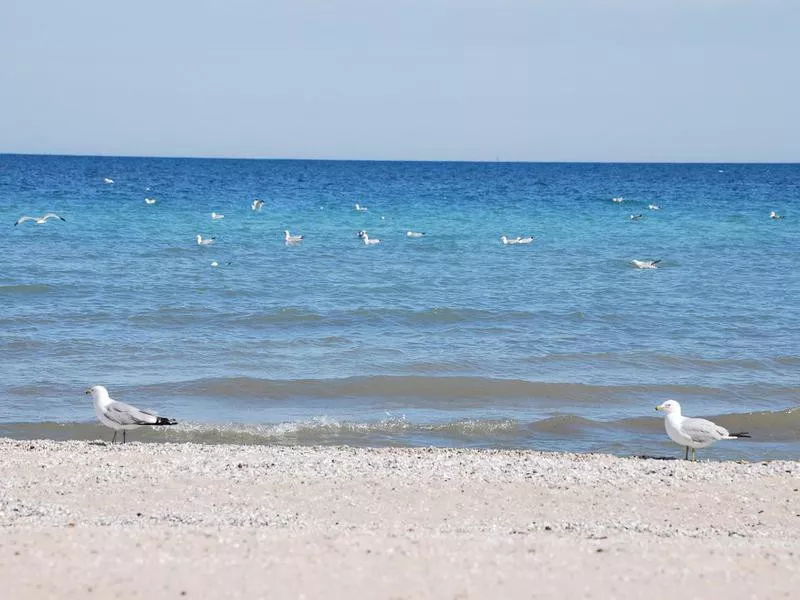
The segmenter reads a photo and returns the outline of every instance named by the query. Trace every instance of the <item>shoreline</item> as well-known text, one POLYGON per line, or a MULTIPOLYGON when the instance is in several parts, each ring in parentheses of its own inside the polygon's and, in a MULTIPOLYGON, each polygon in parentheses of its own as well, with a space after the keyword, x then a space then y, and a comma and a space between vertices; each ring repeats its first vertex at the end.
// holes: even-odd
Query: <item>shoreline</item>
POLYGON ((791 596, 800 584, 800 461, 720 462, 624 458, 601 454, 566 454, 536 451, 423 448, 356 448, 336 446, 214 445, 133 442, 112 446, 97 442, 0 439, 0 576, 11 598, 140 597, 154 598, 199 597, 419 598, 424 597, 577 597, 672 598, 680 585, 690 598, 791 596))

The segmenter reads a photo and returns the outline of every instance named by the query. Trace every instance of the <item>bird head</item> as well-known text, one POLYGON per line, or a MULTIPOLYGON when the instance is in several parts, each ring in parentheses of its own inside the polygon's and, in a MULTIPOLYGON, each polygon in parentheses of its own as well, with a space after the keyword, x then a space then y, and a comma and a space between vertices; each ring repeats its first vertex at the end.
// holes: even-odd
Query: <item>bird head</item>
POLYGON ((680 404, 676 401, 670 399, 655 407, 655 410, 664 412, 667 414, 676 414, 680 415, 681 411, 680 404))
POLYGON ((90 395, 94 398, 108 395, 107 389, 101 385, 95 385, 85 390, 85 394, 90 395))

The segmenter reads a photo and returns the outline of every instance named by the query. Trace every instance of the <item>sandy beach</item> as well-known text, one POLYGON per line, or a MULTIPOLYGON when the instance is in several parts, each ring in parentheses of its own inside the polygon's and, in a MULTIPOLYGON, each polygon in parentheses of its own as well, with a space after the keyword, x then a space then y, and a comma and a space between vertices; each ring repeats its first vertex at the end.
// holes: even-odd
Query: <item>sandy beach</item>
POLYGON ((0 440, 0 574, 4 598, 517 598, 556 597, 579 598, 789 598, 800 590, 800 462, 723 463, 487 450, 248 446, 132 443, 112 446, 99 443, 0 440))

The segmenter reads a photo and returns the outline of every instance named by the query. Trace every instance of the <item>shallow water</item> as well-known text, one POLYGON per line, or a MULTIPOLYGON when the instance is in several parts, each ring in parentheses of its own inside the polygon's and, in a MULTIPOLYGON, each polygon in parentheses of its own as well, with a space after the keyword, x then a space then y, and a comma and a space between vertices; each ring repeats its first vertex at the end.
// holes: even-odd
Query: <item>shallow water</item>
POLYGON ((274 161, 10 156, 0 155, 0 218, 9 225, 0 253, 0 435, 15 437, 93 438, 109 433, 95 424, 85 387, 104 383, 116 398, 177 418, 184 424, 170 430, 132 433, 132 439, 323 444, 509 447, 642 454, 678 454, 652 407, 669 397, 681 401, 687 414, 713 417, 730 428, 751 430, 753 440, 721 443, 701 453, 712 458, 796 458, 800 449, 798 385, 800 370, 800 290, 798 218, 791 213, 800 195, 800 165, 642 165, 274 161), (22 214, 40 215, 53 210, 68 220, 12 225, 22 214), (528 246, 502 246, 501 234, 536 236, 528 246), (662 259, 659 270, 638 270, 629 264, 633 258, 662 259), (284 246, 283 230, 305 235, 302 245, 284 246), (362 229, 382 242, 366 248, 354 234, 362 229), (198 247, 194 236, 217 236, 214 246, 198 247), (249 209, 254 197, 266 201, 260 213, 249 209), (424 238, 408 239, 406 230, 426 231, 424 238), (787 218, 770 220, 771 209, 787 218), (356 201, 370 210, 354 211, 356 201))

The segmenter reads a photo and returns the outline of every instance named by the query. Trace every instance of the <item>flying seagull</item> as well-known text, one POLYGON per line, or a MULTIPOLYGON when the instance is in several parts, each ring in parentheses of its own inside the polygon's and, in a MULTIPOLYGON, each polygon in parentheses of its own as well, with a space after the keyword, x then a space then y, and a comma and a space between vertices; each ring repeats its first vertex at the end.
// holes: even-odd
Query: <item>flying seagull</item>
POLYGON ((367 232, 362 230, 357 233, 358 237, 363 241, 365 245, 369 246, 372 245, 376 245, 380 243, 380 239, 374 238, 369 238, 367 232))
POLYGON ((692 451, 692 461, 695 461, 695 449, 707 447, 719 440, 726 440, 744 438, 751 438, 750 434, 746 432, 731 433, 726 429, 706 419, 686 417, 682 416, 680 404, 674 400, 668 400, 656 407, 656 411, 665 411, 665 427, 667 435, 676 443, 686 448, 685 460, 688 460, 690 447, 692 451))
POLYGON ((287 245, 291 244, 295 244, 300 242, 304 239, 304 235, 293 235, 287 230, 284 231, 285 237, 285 242, 287 245))
POLYGON ((41 217, 37 217, 29 216, 25 215, 20 217, 13 225, 16 226, 27 221, 34 221, 40 225, 45 223, 52 218, 59 219, 62 221, 66 221, 66 219, 54 213, 48 213, 41 217))
POLYGON ((263 200, 258 199, 254 199, 251 204, 251 210, 256 211, 260 211, 263 206, 264 202, 263 200))
POLYGON ((641 260, 635 259, 630 262, 637 268, 642 269, 654 269, 658 268, 658 263, 660 263, 662 259, 654 260, 641 260))
POLYGON ((503 234, 500 238, 503 245, 523 245, 532 243, 534 239, 532 236, 522 237, 518 236, 514 238, 509 238, 503 234))
POLYGON ((101 385, 95 385, 84 392, 92 396, 96 416, 101 423, 115 430, 111 443, 115 442, 118 431, 123 431, 123 444, 126 440, 126 431, 138 428, 142 426, 156 426, 177 425, 177 420, 158 416, 152 411, 139 409, 130 405, 111 399, 106 388, 101 385))

